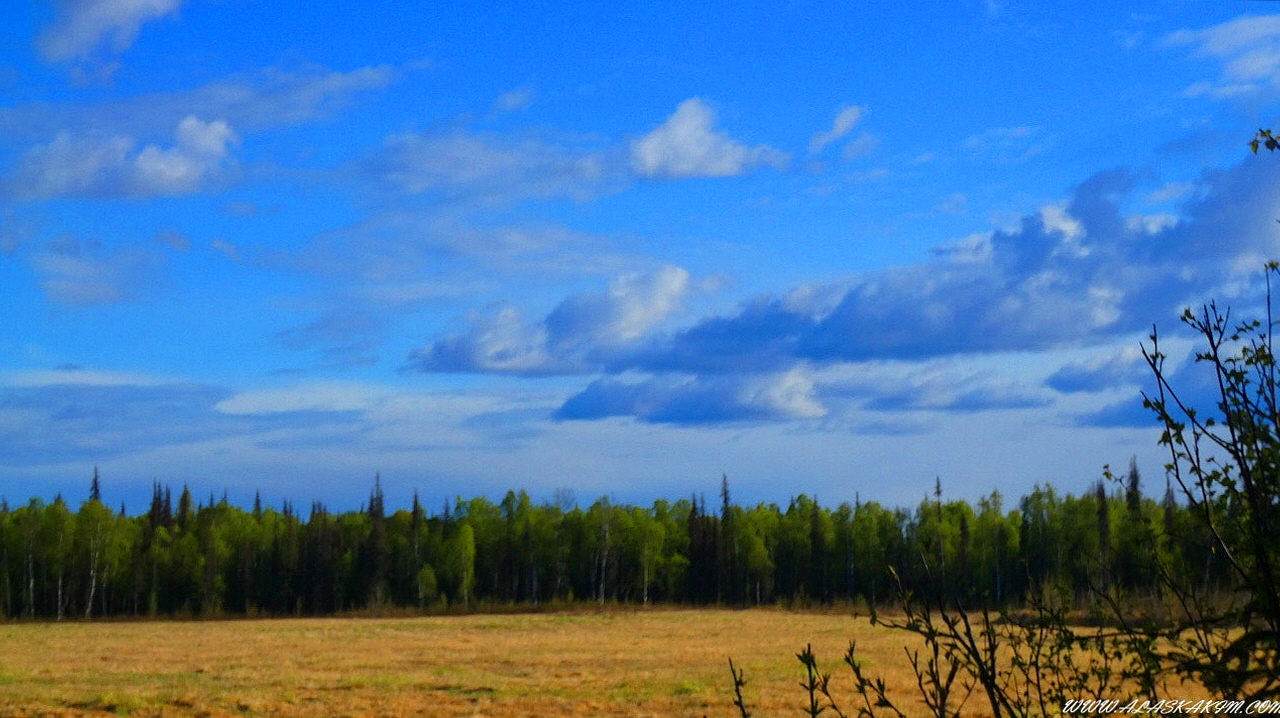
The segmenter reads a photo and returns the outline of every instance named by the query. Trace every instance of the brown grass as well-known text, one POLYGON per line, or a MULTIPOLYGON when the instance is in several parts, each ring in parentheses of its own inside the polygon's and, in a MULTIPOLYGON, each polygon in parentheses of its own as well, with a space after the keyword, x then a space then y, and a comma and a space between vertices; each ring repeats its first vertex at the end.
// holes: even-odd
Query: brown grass
POLYGON ((798 684, 803 670, 794 654, 809 642, 853 708, 849 673, 840 660, 851 638, 856 638, 866 665, 908 693, 915 681, 903 659, 904 635, 844 615, 760 610, 644 610, 519 615, 370 619, 292 619, 186 622, 0 624, 0 716, 134 715, 139 716, 538 716, 735 716, 727 658, 746 670, 748 704, 757 717, 798 715, 805 696, 798 684))

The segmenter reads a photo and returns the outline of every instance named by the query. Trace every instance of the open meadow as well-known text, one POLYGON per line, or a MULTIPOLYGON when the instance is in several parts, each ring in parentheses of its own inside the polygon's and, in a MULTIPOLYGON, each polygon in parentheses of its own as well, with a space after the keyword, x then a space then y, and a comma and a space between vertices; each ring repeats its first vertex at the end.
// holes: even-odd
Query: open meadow
POLYGON ((745 695, 754 716, 796 715, 806 697, 798 685, 804 671, 794 654, 810 642, 825 669, 834 673, 845 693, 852 682, 840 659, 853 637, 868 666, 908 689, 915 680, 906 668, 901 646, 906 636, 839 613, 822 614, 767 610, 614 610, 512 615, 192 621, 0 623, 0 714, 8 716, 77 716, 100 715, 171 716, 277 715, 282 716, 736 716, 727 658, 746 671, 745 695))

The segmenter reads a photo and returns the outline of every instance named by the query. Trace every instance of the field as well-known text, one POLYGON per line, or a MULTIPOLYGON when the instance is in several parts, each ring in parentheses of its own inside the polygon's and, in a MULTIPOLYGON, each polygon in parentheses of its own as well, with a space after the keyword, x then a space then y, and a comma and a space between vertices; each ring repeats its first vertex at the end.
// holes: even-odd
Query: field
POLYGON ((777 610, 651 610, 408 618, 337 618, 169 622, 0 623, 0 714, 7 716, 133 715, 138 716, 528 716, 736 716, 727 658, 747 671, 746 701, 757 717, 797 715, 806 695, 798 685, 804 670, 794 656, 808 642, 847 694, 851 680, 840 659, 853 637, 868 665, 909 689, 914 677, 903 668, 902 635, 843 614, 796 613, 777 610))

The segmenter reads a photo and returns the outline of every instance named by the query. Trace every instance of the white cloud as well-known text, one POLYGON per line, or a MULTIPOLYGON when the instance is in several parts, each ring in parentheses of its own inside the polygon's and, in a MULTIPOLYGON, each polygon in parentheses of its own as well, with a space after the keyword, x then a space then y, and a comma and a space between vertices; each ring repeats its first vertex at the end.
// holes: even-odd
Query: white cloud
POLYGON ((553 341, 576 343, 583 341, 613 343, 634 341, 665 320, 678 308, 683 297, 688 293, 690 275, 686 269, 668 265, 653 273, 624 275, 615 280, 604 295, 583 294, 567 298, 549 315, 546 322, 553 341))
POLYGON ((412 366, 423 371, 488 372, 532 375, 586 373, 597 370, 622 351, 644 339, 679 310, 690 287, 689 273, 681 267, 667 266, 648 274, 627 274, 613 281, 606 293, 582 293, 569 296, 540 321, 528 322, 516 307, 503 304, 471 315, 463 332, 444 337, 414 352, 409 359, 412 366))
POLYGON ((443 338, 413 353, 410 360, 413 365, 429 371, 482 372, 524 374, 549 374, 579 369, 568 367, 547 352, 547 333, 544 326, 525 322, 520 311, 512 305, 500 305, 487 312, 471 314, 468 318, 468 329, 463 333, 443 338))
POLYGON ((176 132, 176 145, 166 150, 153 145, 144 148, 134 160, 138 193, 163 195, 186 194, 196 191, 206 177, 216 171, 228 153, 228 146, 238 142, 238 138, 225 121, 203 122, 193 116, 188 116, 179 123, 176 132))
POLYGON ((37 47, 44 60, 52 62, 62 62, 86 58, 104 49, 112 54, 122 52, 132 45, 143 23, 177 12, 182 0, 59 0, 55 20, 36 40, 37 47))
POLYGON ((225 167, 229 154, 229 146, 238 142, 238 137, 225 121, 205 122, 193 116, 187 116, 177 125, 175 145, 168 148, 149 145, 135 152, 136 141, 127 137, 76 136, 66 132, 59 133, 52 142, 34 147, 27 151, 20 164, 10 192, 30 198, 44 198, 60 196, 122 197, 137 196, 168 196, 194 193, 225 167))
POLYGON ((749 147, 735 140, 727 134, 714 128, 714 112, 700 99, 695 97, 682 102, 671 116, 650 133, 631 143, 631 166, 639 175, 647 177, 681 178, 686 177, 720 177, 740 175, 760 165, 783 166, 790 160, 786 154, 766 145, 749 147))
POLYGON ((810 141, 809 149, 811 153, 816 154, 832 142, 843 137, 851 131, 856 124, 860 121, 866 110, 860 106, 849 106, 841 109, 835 118, 830 129, 823 131, 814 134, 810 141))

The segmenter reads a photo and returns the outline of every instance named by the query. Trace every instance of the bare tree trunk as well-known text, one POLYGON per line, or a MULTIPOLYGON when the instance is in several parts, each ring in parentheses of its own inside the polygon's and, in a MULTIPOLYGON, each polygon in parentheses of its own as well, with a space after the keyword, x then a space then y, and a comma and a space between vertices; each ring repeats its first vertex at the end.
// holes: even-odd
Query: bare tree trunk
POLYGON ((609 523, 607 514, 602 527, 602 538, 599 567, 598 598, 600 604, 603 605, 605 601, 605 589, 607 565, 607 560, 609 529, 609 523))
POLYGON ((35 582, 34 577, 34 571, 33 548, 32 541, 29 535, 27 545, 27 574, 28 592, 27 611, 28 615, 33 617, 35 612, 34 589, 35 582))
POLYGON ((87 619, 91 617, 92 606, 96 591, 96 582, 97 574, 96 569, 90 569, 90 583, 88 595, 86 602, 85 612, 84 617, 87 619))
POLYGON ((647 606, 649 599, 649 562, 647 552, 643 562, 643 596, 642 603, 647 606))
POLYGON ((97 581, 97 570, 98 554, 96 545, 97 541, 96 536, 90 539, 90 553, 89 584, 88 595, 86 600, 84 617, 87 619, 91 617, 93 602, 95 597, 97 581))

